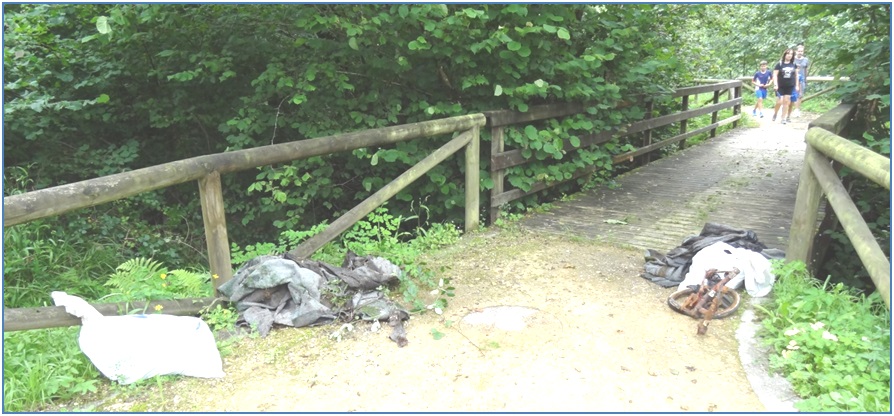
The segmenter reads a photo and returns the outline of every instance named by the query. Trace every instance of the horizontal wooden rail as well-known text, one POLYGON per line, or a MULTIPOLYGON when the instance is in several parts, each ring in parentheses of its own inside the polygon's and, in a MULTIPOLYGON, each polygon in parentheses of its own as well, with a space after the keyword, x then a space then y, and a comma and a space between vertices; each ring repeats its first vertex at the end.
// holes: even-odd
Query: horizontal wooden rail
MULTIPOLYGON (((809 165, 834 212, 862 262, 886 306, 890 309, 890 294, 891 264, 879 245, 861 214, 837 175, 830 165, 828 159, 813 151, 805 161, 809 165)), ((812 132, 807 132, 809 137, 812 132)))
MULTIPOLYGON (((155 308, 161 305, 161 311, 166 314, 182 316, 192 316, 197 315, 203 310, 217 304, 226 305, 229 301, 223 298, 202 298, 141 302, 92 304, 102 315, 113 316, 140 313, 152 314, 157 312, 155 308)), ((49 328, 64 327, 81 325, 81 319, 67 313, 63 306, 53 306, 49 307, 21 308, 4 308, 3 319, 3 328, 4 332, 49 328)))
POLYGON ((228 173, 316 156, 374 146, 379 146, 417 138, 434 136, 484 125, 485 119, 482 114, 468 115, 323 137, 197 157, 36 191, 4 197, 4 227, 10 226, 46 217, 55 216, 74 210, 102 204, 146 192, 200 179, 213 172, 228 173))
POLYGON ((860 173, 867 178, 889 190, 891 189, 891 174, 890 159, 837 135, 820 128, 809 129, 806 139, 807 143, 825 155, 860 173))
MULTIPOLYGON (((681 122, 681 134, 652 144, 651 138, 645 139, 648 144, 634 151, 614 156, 613 163, 631 161, 634 157, 647 154, 670 144, 704 133, 709 132, 713 135, 718 127, 737 122, 742 117, 739 113, 742 103, 739 90, 742 81, 734 80, 724 80, 715 84, 681 88, 671 93, 670 97, 683 97, 683 110, 672 114, 646 119, 600 132, 581 135, 579 146, 574 146, 567 142, 563 143, 564 152, 606 143, 615 138, 622 137, 644 132, 648 135, 653 129, 681 122), (688 108, 688 96, 715 92, 714 103, 695 109, 688 108), (712 124, 688 133, 684 124, 689 119, 713 113, 712 124), (717 91, 736 91, 736 97, 717 103, 717 91), (718 111, 733 108, 734 115, 722 121, 716 121, 718 111)), ((533 108, 527 113, 520 113, 506 110, 484 113, 492 132, 492 141, 490 171, 494 185, 491 191, 489 220, 492 224, 498 217, 502 205, 517 199, 583 176, 597 170, 592 165, 578 169, 569 176, 562 179, 535 182, 527 190, 517 189, 504 190, 505 169, 529 163, 529 158, 524 157, 525 149, 504 150, 504 126, 576 114, 585 110, 585 106, 575 105, 552 105, 533 108)))
POLYGON ((717 83, 709 85, 703 85, 680 88, 674 91, 674 92, 671 96, 676 98, 690 95, 694 95, 717 91, 727 90, 741 85, 741 82, 737 80, 716 80, 717 83))
POLYGON ((666 146, 710 131, 735 122, 741 119, 741 114, 739 114, 701 128, 684 133, 652 144, 632 151, 613 156, 613 163, 619 163, 627 161, 632 161, 633 158, 656 150, 666 146))

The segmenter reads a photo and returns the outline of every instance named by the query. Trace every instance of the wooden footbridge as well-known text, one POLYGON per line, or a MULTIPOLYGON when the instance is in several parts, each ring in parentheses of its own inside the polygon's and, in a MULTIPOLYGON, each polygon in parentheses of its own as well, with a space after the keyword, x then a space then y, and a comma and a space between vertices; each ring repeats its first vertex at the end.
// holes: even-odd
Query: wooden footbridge
MULTIPOLYGON (((809 261, 821 214, 832 208, 885 301, 889 301, 890 263, 843 187, 834 169, 845 165, 890 190, 890 160, 840 137, 852 117, 854 106, 840 106, 808 124, 810 116, 786 125, 772 123, 768 117, 758 120, 761 126, 740 128, 718 136, 718 128, 731 124, 734 128, 742 119, 742 81, 734 80, 677 89, 662 104, 664 115, 647 102, 647 116, 639 121, 579 137, 574 144, 564 143, 563 152, 621 139, 635 149, 612 156, 611 164, 635 163, 639 166, 616 179, 614 184, 556 203, 551 211, 524 220, 524 226, 550 233, 562 233, 623 245, 667 251, 680 244, 686 236, 698 234, 705 222, 715 222, 736 228, 753 230, 766 246, 785 250, 789 259, 809 261), (687 122, 698 117, 711 118, 702 128, 690 128, 687 122), (686 148, 687 138, 709 136, 704 144, 686 148), (665 157, 655 153, 673 145, 682 150, 665 157), (824 195, 829 206, 820 203, 824 195)), ((424 138, 453 136, 448 142, 289 253, 294 258, 308 257, 442 161, 463 149, 465 168, 465 230, 470 231, 479 227, 480 195, 479 159, 487 156, 493 186, 484 205, 492 222, 507 203, 562 183, 589 175, 603 163, 586 166, 560 180, 537 182, 523 188, 510 188, 505 176, 510 169, 533 161, 530 149, 506 149, 504 129, 588 112, 586 106, 578 104, 534 106, 524 113, 503 110, 343 134, 197 157, 4 198, 4 227, 44 218, 191 181, 197 182, 204 220, 210 271, 221 278, 213 280, 216 287, 233 277, 220 175, 321 155, 424 138), (490 129, 490 152, 480 151, 479 130, 490 129)), ((81 322, 59 307, 4 309, 4 331, 76 325, 81 322)), ((159 304, 170 314, 194 314, 217 300, 211 298, 95 305, 106 316, 159 304)))
POLYGON ((769 117, 757 119, 761 126, 741 128, 727 132, 704 143, 639 167, 616 178, 613 184, 579 194, 567 201, 555 202, 553 210, 527 218, 523 223, 525 227, 543 232, 563 234, 643 249, 655 249, 665 252, 679 245, 688 236, 698 234, 705 222, 716 222, 736 228, 752 230, 764 244, 771 248, 786 249, 793 217, 800 172, 805 150, 804 138, 808 123, 818 115, 806 115, 786 125, 771 122, 769 117))

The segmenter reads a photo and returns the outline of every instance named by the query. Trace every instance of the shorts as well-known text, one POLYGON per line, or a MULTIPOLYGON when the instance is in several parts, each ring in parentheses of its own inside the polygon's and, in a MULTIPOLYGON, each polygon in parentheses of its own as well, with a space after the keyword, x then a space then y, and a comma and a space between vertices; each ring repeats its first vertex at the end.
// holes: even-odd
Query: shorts
POLYGON ((789 86, 779 86, 779 87, 777 91, 777 96, 788 96, 792 95, 793 90, 794 92, 795 86, 793 85, 789 86))
POLYGON ((796 102, 798 99, 799 95, 798 91, 793 89, 792 91, 791 98, 791 102, 796 102))
POLYGON ((767 98, 767 90, 763 88, 758 88, 755 90, 756 98, 759 99, 763 99, 767 98))

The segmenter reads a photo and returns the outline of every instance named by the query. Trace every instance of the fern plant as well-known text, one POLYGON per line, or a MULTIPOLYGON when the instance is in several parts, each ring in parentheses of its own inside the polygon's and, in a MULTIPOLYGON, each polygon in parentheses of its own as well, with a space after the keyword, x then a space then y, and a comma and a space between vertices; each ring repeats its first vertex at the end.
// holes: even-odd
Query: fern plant
POLYGON ((205 272, 199 272, 180 269, 168 271, 163 264, 155 260, 142 257, 138 257, 127 261, 116 268, 116 272, 109 277, 105 285, 113 288, 113 292, 102 299, 111 302, 123 302, 173 299, 212 296, 213 290, 210 281, 212 277, 205 272))

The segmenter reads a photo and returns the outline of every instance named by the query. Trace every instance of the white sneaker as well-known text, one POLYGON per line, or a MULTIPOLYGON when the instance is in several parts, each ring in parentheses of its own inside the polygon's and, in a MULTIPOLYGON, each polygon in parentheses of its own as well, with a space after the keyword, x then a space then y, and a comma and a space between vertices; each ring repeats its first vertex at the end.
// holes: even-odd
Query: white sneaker
POLYGON ((795 109, 792 115, 792 116, 797 118, 801 116, 801 114, 800 109, 795 109))

